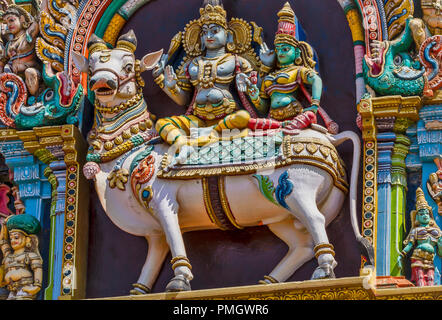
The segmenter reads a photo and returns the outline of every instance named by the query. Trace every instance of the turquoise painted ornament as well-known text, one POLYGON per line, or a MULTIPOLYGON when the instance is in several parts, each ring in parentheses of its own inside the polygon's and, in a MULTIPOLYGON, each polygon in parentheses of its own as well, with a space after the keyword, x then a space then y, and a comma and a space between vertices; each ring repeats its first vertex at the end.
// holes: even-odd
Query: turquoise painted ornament
POLYGON ((413 59, 409 52, 413 43, 413 36, 409 24, 411 19, 407 19, 405 31, 400 38, 394 41, 385 41, 372 44, 377 48, 376 53, 372 53, 370 57, 366 55, 363 60, 363 74, 366 82, 377 94, 383 95, 422 96, 425 83, 424 75, 425 69, 418 60, 413 59))
POLYGON ((48 126, 67 124, 77 124, 78 122, 76 115, 81 105, 83 98, 83 88, 80 84, 73 81, 71 76, 65 71, 54 74, 50 65, 44 65, 42 74, 44 82, 47 87, 38 97, 30 97, 26 102, 27 92, 22 79, 18 76, 14 74, 2 74, 0 77, 0 120, 8 126, 16 128, 20 130, 31 129, 35 127, 48 126))
POLYGON ((260 191, 268 200, 277 205, 279 205, 289 210, 290 209, 285 200, 286 197, 292 193, 293 189, 293 183, 289 179, 288 171, 286 171, 278 178, 278 185, 275 190, 274 184, 269 178, 268 176, 256 175, 256 174, 252 176, 257 179, 260 191))

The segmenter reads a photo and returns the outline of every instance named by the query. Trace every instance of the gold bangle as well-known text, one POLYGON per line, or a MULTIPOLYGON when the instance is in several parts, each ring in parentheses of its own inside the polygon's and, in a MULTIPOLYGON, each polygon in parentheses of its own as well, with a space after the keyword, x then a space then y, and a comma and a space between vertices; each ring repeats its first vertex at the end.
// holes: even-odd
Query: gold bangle
POLYGON ((326 254, 331 254, 334 258, 335 254, 334 250, 329 249, 325 248, 318 250, 315 254, 315 258, 317 258, 321 255, 326 254))
POLYGON ((178 261, 181 260, 186 260, 184 261, 190 262, 188 258, 184 256, 178 256, 174 257, 173 259, 171 259, 170 263, 173 264, 178 261))
POLYGON ((269 72, 273 69, 272 68, 267 66, 263 64, 261 64, 260 71, 264 73, 271 73, 269 72))
POLYGON ((175 83, 175 86, 171 88, 169 88, 169 90, 173 95, 177 95, 179 91, 178 92, 178 87, 175 83))
POLYGON ((279 281, 272 277, 267 275, 266 276, 265 274, 264 279, 270 281, 272 283, 279 283, 279 281))
POLYGON ((315 105, 319 106, 320 104, 320 100, 318 99, 312 99, 311 104, 311 105, 315 105))
POLYGON ((334 246, 332 244, 326 243, 321 243, 317 245, 314 248, 314 250, 315 252, 323 248, 328 248, 332 250, 334 250, 334 246))
POLYGON ((165 80, 164 74, 160 74, 159 76, 154 79, 154 82, 158 85, 159 85, 162 90, 164 87, 164 78, 165 80))
POLYGON ((175 263, 172 266, 172 270, 174 270, 179 267, 183 266, 189 268, 191 270, 192 270, 192 266, 188 262, 184 261, 179 261, 175 263))

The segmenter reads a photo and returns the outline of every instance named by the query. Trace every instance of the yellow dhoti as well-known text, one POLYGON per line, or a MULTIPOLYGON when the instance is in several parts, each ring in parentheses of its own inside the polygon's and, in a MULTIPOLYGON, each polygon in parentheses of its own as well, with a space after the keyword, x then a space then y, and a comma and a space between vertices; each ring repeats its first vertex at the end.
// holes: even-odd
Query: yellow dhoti
MULTIPOLYGON (((226 116, 220 120, 216 119, 212 120, 204 120, 194 115, 173 116, 159 119, 156 124, 156 129, 162 139, 171 145, 175 145, 178 151, 182 145, 196 145, 200 146, 220 140, 219 134, 221 134, 223 130, 228 130, 237 129, 241 130, 247 128, 250 117, 249 113, 244 110, 240 110, 226 116), (189 138, 191 128, 197 128, 210 127, 214 126, 213 132, 211 134, 193 139, 189 138)), ((244 130, 241 135, 247 134, 247 130, 244 130)))

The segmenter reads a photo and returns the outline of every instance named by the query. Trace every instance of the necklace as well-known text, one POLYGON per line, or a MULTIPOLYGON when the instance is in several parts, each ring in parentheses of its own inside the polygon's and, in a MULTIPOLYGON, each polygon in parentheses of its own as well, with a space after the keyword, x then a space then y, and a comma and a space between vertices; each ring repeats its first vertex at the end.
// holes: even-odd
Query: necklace
POLYGON ((125 102, 121 103, 121 104, 111 107, 106 107, 101 105, 98 101, 97 99, 95 102, 95 106, 96 110, 102 113, 115 113, 126 110, 127 109, 137 104, 143 99, 143 95, 142 93, 138 93, 133 97, 125 102))

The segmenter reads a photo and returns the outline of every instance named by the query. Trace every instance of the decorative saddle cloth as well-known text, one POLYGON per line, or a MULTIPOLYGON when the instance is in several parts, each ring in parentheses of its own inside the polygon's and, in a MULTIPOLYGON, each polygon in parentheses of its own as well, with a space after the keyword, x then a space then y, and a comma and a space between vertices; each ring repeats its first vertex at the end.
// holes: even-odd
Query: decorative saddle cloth
POLYGON ((273 169, 294 164, 302 164, 311 165, 326 170, 333 177, 335 186, 347 193, 348 187, 345 166, 334 146, 325 139, 293 135, 285 135, 282 131, 271 135, 259 136, 248 136, 226 141, 221 141, 197 148, 195 152, 189 156, 185 163, 172 165, 173 155, 165 154, 161 164, 161 170, 158 174, 158 178, 182 180, 204 178, 219 176, 227 176, 251 174, 268 169, 273 169))

